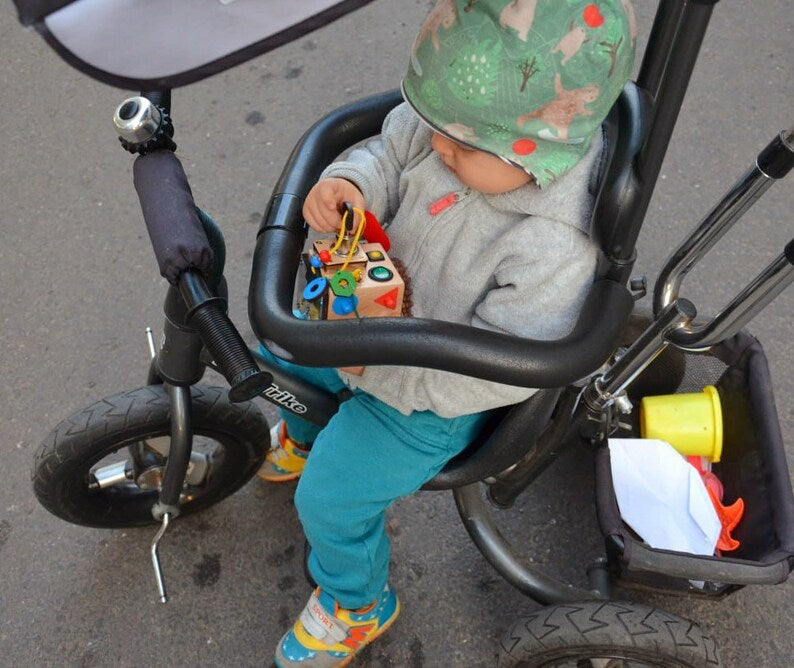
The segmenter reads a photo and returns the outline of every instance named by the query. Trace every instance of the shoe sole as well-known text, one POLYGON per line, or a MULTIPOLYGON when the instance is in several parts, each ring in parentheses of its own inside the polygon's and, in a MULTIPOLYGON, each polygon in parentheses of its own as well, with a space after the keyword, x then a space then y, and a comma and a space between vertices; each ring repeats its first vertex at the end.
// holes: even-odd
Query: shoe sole
POLYGON ((257 473, 257 476, 262 480, 268 482, 286 482, 294 480, 300 477, 302 472, 296 472, 294 473, 276 476, 268 476, 257 473))
POLYGON ((356 658, 357 655, 368 645, 375 640, 391 626, 396 620, 400 613, 401 609, 400 602, 398 598, 395 611, 391 618, 381 627, 357 649, 348 657, 342 660, 343 661, 336 665, 340 668, 347 665, 356 658))
MULTIPOLYGON (((341 668, 348 665, 352 661, 355 659, 364 648, 375 640, 382 634, 389 629, 399 616, 401 609, 401 605, 398 597, 395 611, 391 618, 381 627, 357 649, 346 658, 336 665, 336 668, 341 668)), ((276 668, 283 668, 276 658, 274 661, 276 668)))

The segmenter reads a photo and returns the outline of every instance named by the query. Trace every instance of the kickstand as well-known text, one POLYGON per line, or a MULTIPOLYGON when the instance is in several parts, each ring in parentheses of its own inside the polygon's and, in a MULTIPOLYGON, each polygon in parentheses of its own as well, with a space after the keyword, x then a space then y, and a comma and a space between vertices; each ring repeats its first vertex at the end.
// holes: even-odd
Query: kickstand
POLYGON ((167 596, 162 571, 158 554, 158 544, 169 525, 170 518, 171 514, 167 512, 162 515, 162 523, 151 544, 151 556, 153 567, 154 567, 160 602, 167 603, 167 596))

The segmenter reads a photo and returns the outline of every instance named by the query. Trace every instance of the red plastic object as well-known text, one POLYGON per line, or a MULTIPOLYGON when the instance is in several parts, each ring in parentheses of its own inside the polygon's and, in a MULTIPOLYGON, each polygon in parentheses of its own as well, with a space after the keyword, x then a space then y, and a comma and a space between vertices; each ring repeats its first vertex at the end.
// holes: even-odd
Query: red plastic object
POLYGON ((369 243, 377 243, 381 244, 387 253, 390 248, 390 239, 377 219, 370 211, 365 211, 365 225, 363 235, 369 243))
POLYGON ((719 498, 717 498, 713 489, 707 486, 707 490, 718 517, 722 525, 722 529, 717 542, 717 549, 721 551, 731 551, 736 549, 740 546, 740 542, 731 536, 731 532, 739 522, 744 512, 744 503, 742 498, 738 498, 734 503, 729 506, 724 506, 719 498))
POLYGON ((742 498, 738 498, 734 503, 729 506, 723 505, 722 501, 724 490, 722 483, 714 473, 703 468, 703 459, 698 456, 690 456, 686 458, 692 466, 698 470, 722 527, 716 546, 717 553, 735 550, 740 546, 740 542, 731 536, 731 532, 742 518, 744 511, 744 503, 742 498))
POLYGON ((721 500, 723 498, 724 490, 722 483, 714 473, 709 471, 701 473, 701 477, 707 490, 711 490, 717 499, 721 500))

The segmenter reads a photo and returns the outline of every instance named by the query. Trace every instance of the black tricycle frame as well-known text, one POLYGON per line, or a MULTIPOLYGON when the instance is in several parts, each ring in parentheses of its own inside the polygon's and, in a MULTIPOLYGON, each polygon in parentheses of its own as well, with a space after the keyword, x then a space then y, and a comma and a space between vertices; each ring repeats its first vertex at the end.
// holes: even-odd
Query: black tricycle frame
MULTIPOLYGON (((303 199, 327 163, 348 147, 378 132, 385 113, 401 99, 394 93, 369 98, 331 113, 307 132, 296 147, 273 194, 258 235, 249 293, 249 316, 256 335, 272 352, 306 365, 328 366, 377 363, 404 364, 462 372, 486 379, 542 389, 528 401, 500 412, 482 438, 426 485, 425 489, 452 489, 463 520, 474 542, 502 576, 534 599, 544 603, 608 597, 610 588, 601 568, 591 569, 591 589, 585 590, 551 578, 523 561, 491 520, 478 483, 489 478, 489 498, 499 506, 508 506, 566 446, 583 437, 601 446, 613 428, 627 387, 668 346, 681 351, 702 351, 734 335, 794 279, 794 243, 789 243, 780 255, 715 317, 699 320, 693 304, 677 296, 683 277, 765 190, 789 171, 794 161, 793 127, 773 139, 746 173, 672 255, 654 287, 654 319, 619 359, 593 378, 581 394, 572 383, 595 372, 613 354, 633 306, 634 297, 627 287, 635 257, 635 244, 715 2, 675 1, 660 3, 637 81, 627 85, 604 125, 609 151, 593 215, 592 232, 604 252, 597 279, 573 332, 562 341, 529 341, 448 323, 414 319, 383 318, 338 322, 297 321, 292 314, 295 265, 307 232, 300 213, 303 199), (563 425, 549 421, 552 413, 563 415, 563 425)), ((734 577, 738 583, 748 576, 737 567, 734 577)), ((767 579, 780 581, 778 572, 767 579)))
MULTIPOLYGON (((582 439, 601 449, 630 408, 626 390, 657 358, 673 350, 689 353, 707 350, 735 335, 794 279, 794 241, 716 316, 699 319, 692 303, 677 296, 684 276, 765 190, 794 167, 794 126, 774 137, 755 162, 670 257, 653 289, 653 315, 640 335, 624 341, 624 332, 636 301, 646 288, 630 279, 635 257, 635 245, 716 0, 661 0, 637 80, 627 85, 604 124, 606 149, 592 222, 592 235, 603 251, 596 279, 574 330, 559 341, 532 341, 456 324, 412 318, 378 318, 328 322, 295 319, 292 308, 296 269, 308 230, 300 212, 305 197, 325 166, 349 147, 379 132, 385 114, 401 100, 396 91, 370 97, 332 112, 312 126, 295 148, 275 188, 258 232, 249 292, 249 318, 257 338, 275 355, 308 366, 395 364, 430 367, 541 390, 525 402, 495 412, 482 436, 424 487, 429 490, 452 489, 462 519, 476 546, 506 580, 540 603, 609 599, 612 575, 624 549, 618 537, 607 535, 607 556, 589 569, 589 589, 577 587, 549 576, 526 563, 493 523, 481 490, 487 480, 489 501, 499 507, 509 506, 565 448, 582 439)), ((184 172, 173 153, 172 124, 157 144, 126 146, 142 155, 135 161, 136 186, 157 259, 162 256, 164 229, 181 230, 211 252, 170 276, 163 344, 153 355, 147 383, 166 385, 172 405, 171 446, 153 517, 163 523, 151 549, 162 600, 166 597, 156 547, 168 523, 180 513, 180 498, 191 453, 190 389, 210 366, 228 379, 232 401, 243 401, 259 396, 318 425, 326 424, 346 395, 330 396, 269 363, 257 350, 250 350, 226 315, 223 236, 216 224, 195 206, 184 172)), ((782 568, 729 560, 720 564, 715 580, 734 585, 781 582, 794 565, 794 543, 784 542, 782 568)), ((141 92, 170 121, 170 89, 141 92)), ((658 573, 685 577, 680 562, 655 555, 658 573)), ((782 492, 784 523, 794 525, 790 486, 782 492)), ((695 571, 689 577, 709 579, 711 566, 685 560, 695 571)), ((129 448, 134 467, 143 466, 140 450, 129 448)))

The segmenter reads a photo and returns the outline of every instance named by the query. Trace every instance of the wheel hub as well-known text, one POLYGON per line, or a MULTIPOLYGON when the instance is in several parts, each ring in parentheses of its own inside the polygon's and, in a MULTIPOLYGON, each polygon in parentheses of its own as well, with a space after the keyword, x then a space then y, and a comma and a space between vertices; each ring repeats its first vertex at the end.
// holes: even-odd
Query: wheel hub
POLYGON ((142 490, 157 490, 161 486, 165 468, 164 466, 152 466, 142 471, 137 477, 136 482, 142 490))

